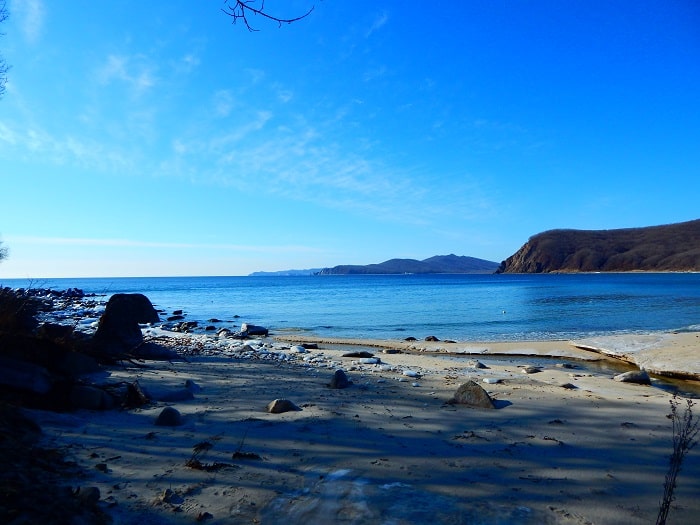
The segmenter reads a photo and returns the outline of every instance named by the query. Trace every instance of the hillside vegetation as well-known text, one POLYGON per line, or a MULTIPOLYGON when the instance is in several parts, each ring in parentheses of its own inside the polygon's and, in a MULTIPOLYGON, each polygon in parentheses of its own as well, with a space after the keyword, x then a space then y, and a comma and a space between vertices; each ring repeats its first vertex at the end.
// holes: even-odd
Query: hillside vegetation
POLYGON ((606 230, 584 230, 562 229, 546 231, 533 236, 514 254, 501 263, 497 273, 597 272, 654 271, 700 271, 700 220, 667 225, 637 228, 606 230))
POLYGON ((365 265, 341 265, 330 268, 325 268, 317 273, 321 275, 370 274, 447 274, 470 273, 493 273, 498 267, 498 263, 472 257, 451 255, 434 256, 424 260, 406 259, 391 259, 382 263, 365 265))

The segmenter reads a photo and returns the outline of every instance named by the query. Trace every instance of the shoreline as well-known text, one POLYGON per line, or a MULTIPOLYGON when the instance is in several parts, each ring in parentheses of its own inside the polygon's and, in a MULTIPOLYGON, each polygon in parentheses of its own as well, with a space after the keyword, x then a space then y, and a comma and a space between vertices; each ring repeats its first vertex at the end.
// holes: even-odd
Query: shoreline
MULTIPOLYGON (((488 344, 487 352, 460 354, 434 351, 377 352, 377 364, 346 356, 348 348, 381 343, 370 340, 337 340, 306 350, 274 337, 206 347, 203 336, 148 328, 144 335, 190 351, 182 361, 153 361, 109 367, 105 383, 138 381, 144 390, 163 400, 190 380, 198 387, 191 399, 154 401, 140 408, 118 411, 79 411, 67 414, 28 411, 44 430, 46 444, 66 452, 88 475, 82 482, 100 489, 100 505, 119 524, 175 525, 202 521, 213 524, 248 523, 303 525, 310 523, 388 523, 566 525, 621 523, 640 525, 654 521, 671 450, 668 391, 646 386, 612 381, 612 373, 586 370, 585 363, 566 367, 551 358, 561 350, 591 354, 562 342, 488 344), (497 407, 490 410, 448 404, 459 385, 471 379, 484 386, 497 407), (182 414, 182 424, 173 427, 153 425, 163 408, 172 406, 182 414), (290 399, 300 410, 276 414, 265 411, 272 399, 290 399), (336 369, 344 369, 352 384, 343 390, 328 387, 336 369), (187 463, 204 443, 207 451, 197 457, 217 471, 190 468, 187 463), (502 353, 519 350, 537 350, 537 354, 502 353)), ((692 452, 683 466, 670 519, 679 524, 693 524, 700 510, 700 457, 692 452)))
POLYGON ((700 381, 700 332, 655 332, 657 333, 612 335, 570 340, 501 341, 485 342, 415 341, 355 338, 341 338, 301 335, 275 335, 275 340, 300 343, 304 342, 386 349, 396 349, 407 352, 481 356, 517 356, 564 358, 585 361, 607 360, 636 367, 658 376, 687 381, 700 381))
MULTIPOLYGON (((390 523, 556 525, 624 524, 637 525, 654 522, 672 447, 671 423, 667 417, 672 394, 663 388, 613 381, 614 371, 598 363, 639 367, 623 360, 663 365, 667 372, 682 366, 694 373, 700 332, 613 335, 576 341, 449 342, 330 338, 283 334, 244 339, 221 337, 210 332, 173 332, 157 324, 141 326, 145 341, 177 352, 181 359, 169 361, 137 360, 109 366, 85 381, 107 389, 137 383, 150 400, 138 407, 59 413, 29 409, 23 411, 44 430, 42 444, 63 454, 83 471, 81 477, 70 482, 99 490, 98 507, 111 516, 115 525, 176 525, 204 521, 212 524, 249 523, 301 525, 332 522, 360 524, 390 523), (479 409, 450 403, 458 388, 471 380, 482 386, 494 402, 494 409, 479 409), (290 400, 298 410, 271 414, 265 407, 277 398, 290 400), (182 419, 171 427, 155 423, 165 409, 177 410, 182 419), (343 370, 351 382, 345 389, 331 388, 336 370, 343 370), (372 348, 373 359, 350 351, 372 348)), ((692 452, 683 465, 671 518, 675 524, 694 524, 700 509, 700 457, 692 452)))

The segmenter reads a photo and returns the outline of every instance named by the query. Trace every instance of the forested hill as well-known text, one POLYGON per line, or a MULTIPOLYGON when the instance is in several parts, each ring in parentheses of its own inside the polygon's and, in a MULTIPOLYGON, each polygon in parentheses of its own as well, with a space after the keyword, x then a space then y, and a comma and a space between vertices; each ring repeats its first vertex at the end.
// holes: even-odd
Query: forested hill
POLYGON ((533 236, 517 252, 501 263, 497 273, 595 272, 654 271, 700 271, 700 219, 687 222, 658 226, 609 230, 583 230, 563 229, 547 231, 533 236))
POLYGON ((450 255, 436 256, 421 261, 413 259, 392 259, 378 264, 360 265, 341 265, 330 268, 325 268, 318 272, 319 275, 370 274, 447 274, 470 273, 494 273, 500 264, 496 262, 465 256, 450 255))

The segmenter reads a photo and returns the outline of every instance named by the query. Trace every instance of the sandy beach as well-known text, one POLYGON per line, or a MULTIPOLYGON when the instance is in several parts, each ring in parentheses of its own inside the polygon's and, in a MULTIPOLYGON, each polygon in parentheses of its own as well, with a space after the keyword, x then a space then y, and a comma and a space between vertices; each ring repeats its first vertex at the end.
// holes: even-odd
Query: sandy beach
MULTIPOLYGON (((301 525, 314 523, 373 524, 647 524, 655 521, 672 446, 669 392, 661 388, 613 381, 613 375, 632 368, 565 341, 496 343, 437 343, 353 340, 263 339, 232 351, 207 347, 206 338, 182 334, 168 338, 169 345, 186 355, 184 360, 125 363, 92 380, 103 383, 136 382, 156 400, 190 385, 194 398, 180 401, 155 401, 136 409, 63 413, 27 411, 43 428, 45 445, 60 449, 88 473, 80 486, 100 488, 100 505, 117 524, 250 523, 301 525), (482 385, 494 400, 496 409, 480 409, 446 403, 461 384, 471 379, 482 385), (156 426, 156 419, 166 405, 176 408, 183 417, 179 426, 156 426), (300 409, 274 415, 265 409, 273 399, 288 399, 300 409), (353 385, 336 390, 328 386, 336 369, 344 370, 353 385), (374 353, 377 363, 342 355, 360 350, 374 353), (319 347, 300 354, 293 344, 315 342, 319 347)), ((692 451, 682 466, 669 523, 696 524, 700 509, 700 453, 692 451)), ((698 334, 669 334, 663 344, 697 349, 698 334)), ((151 332, 145 336, 160 339, 164 334, 151 332)), ((660 360, 662 351, 656 344, 655 357, 660 360)))

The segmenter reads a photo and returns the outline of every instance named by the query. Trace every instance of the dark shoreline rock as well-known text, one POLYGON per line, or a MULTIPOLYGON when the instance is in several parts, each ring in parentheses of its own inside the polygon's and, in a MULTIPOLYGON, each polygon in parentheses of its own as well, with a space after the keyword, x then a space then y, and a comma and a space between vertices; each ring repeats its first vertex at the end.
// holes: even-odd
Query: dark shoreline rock
POLYGON ((97 349, 109 355, 131 354, 135 352, 138 346, 143 343, 143 336, 139 324, 160 322, 158 314, 148 298, 142 294, 115 294, 109 300, 106 305, 104 314, 100 318, 98 328, 93 338, 93 342, 97 349))

